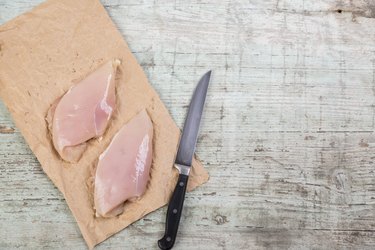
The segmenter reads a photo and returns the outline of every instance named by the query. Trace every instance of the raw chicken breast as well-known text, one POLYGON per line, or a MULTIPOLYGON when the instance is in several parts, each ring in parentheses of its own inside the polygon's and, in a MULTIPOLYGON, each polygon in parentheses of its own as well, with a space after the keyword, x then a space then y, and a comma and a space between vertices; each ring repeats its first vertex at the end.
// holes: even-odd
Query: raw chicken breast
POLYGON ((115 107, 115 74, 120 61, 116 59, 108 62, 89 75, 77 84, 71 88, 51 107, 49 117, 52 118, 52 136, 54 147, 63 159, 69 162, 77 162, 81 157, 86 148, 86 141, 95 137, 100 137, 104 133, 109 121, 115 107))
POLYGON ((150 168, 152 160, 152 149, 153 127, 152 123, 146 111, 144 109, 130 121, 122 127, 114 137, 106 150, 100 155, 97 167, 95 179, 94 199, 97 216, 108 217, 112 217, 122 213, 124 202, 129 199, 140 197, 145 192, 149 177, 150 168))

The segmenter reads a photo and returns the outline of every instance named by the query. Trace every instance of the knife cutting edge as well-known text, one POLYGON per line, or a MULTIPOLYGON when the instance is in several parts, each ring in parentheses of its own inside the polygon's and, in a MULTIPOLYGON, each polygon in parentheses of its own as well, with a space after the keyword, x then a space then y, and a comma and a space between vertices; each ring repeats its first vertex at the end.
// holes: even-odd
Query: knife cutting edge
POLYGON ((182 212, 186 189, 191 166, 198 136, 199 128, 202 115, 207 92, 211 76, 211 70, 202 76, 195 90, 191 100, 188 112, 185 122, 175 162, 175 166, 179 172, 179 177, 176 186, 169 203, 167 211, 165 231, 163 238, 158 241, 159 248, 163 250, 171 249, 174 245, 182 212))

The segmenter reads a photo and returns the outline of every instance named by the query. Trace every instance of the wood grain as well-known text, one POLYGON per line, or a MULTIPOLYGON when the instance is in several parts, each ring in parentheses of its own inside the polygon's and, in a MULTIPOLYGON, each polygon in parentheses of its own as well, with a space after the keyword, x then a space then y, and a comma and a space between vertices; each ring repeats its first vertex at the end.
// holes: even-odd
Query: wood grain
MULTIPOLYGON (((210 172, 211 178, 207 184, 187 195, 176 249, 375 249, 375 43, 375 5, 369 0, 340 0, 212 1, 162 1, 118 1, 108 0, 102 2, 111 16, 179 126, 183 123, 191 93, 200 75, 213 68, 214 74, 208 97, 197 153, 210 172)), ((0 103, 0 249, 86 249, 85 244, 63 198, 45 175, 14 124, 5 106, 0 103)), ((163 235, 166 207, 149 215, 98 246, 97 249, 156 249, 156 241, 163 235)), ((0 3, 0 24, 5 22, 38 4, 41 0, 5 0, 0 3)))

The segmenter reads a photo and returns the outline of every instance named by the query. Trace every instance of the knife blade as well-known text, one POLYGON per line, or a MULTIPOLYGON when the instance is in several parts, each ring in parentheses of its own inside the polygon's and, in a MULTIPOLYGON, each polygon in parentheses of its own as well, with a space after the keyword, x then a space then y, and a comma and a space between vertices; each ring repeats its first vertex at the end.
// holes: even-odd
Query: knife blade
POLYGON ((195 90, 190 103, 178 149, 175 162, 175 166, 179 172, 179 177, 176 186, 169 203, 167 211, 165 233, 163 237, 158 242, 159 248, 163 250, 171 249, 174 245, 178 229, 184 201, 187 184, 193 157, 195 150, 202 115, 208 88, 211 76, 211 69, 201 77, 195 90))

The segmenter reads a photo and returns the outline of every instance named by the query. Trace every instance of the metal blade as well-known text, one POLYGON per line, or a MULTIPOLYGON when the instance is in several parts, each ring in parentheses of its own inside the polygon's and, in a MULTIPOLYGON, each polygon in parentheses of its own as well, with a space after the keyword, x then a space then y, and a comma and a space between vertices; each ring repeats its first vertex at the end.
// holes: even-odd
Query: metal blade
POLYGON ((195 90, 192 98, 190 104, 187 116, 185 122, 181 138, 179 147, 176 158, 176 163, 181 165, 190 167, 192 163, 193 155, 195 151, 196 141, 197 141, 199 128, 202 114, 206 97, 208 87, 211 75, 211 70, 202 76, 195 90))

